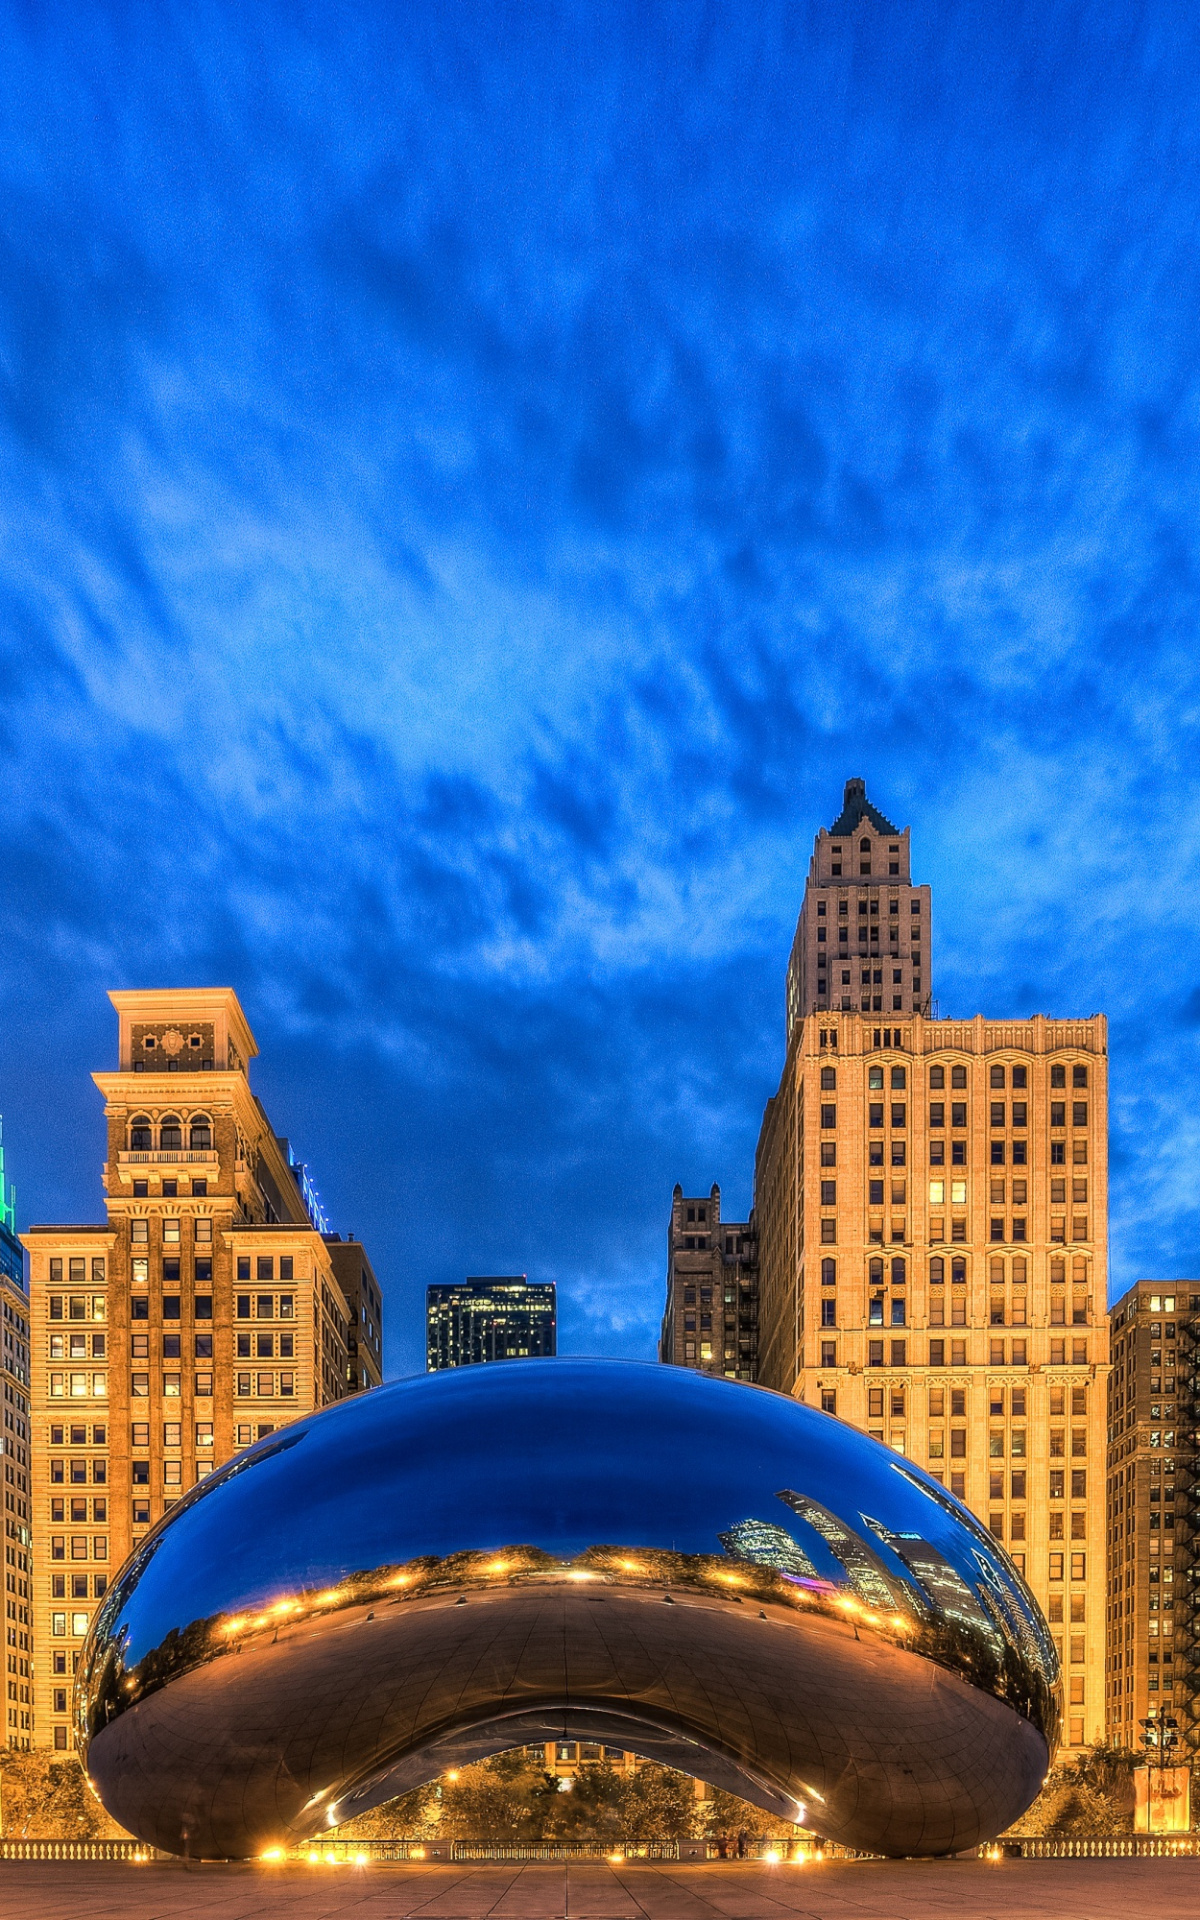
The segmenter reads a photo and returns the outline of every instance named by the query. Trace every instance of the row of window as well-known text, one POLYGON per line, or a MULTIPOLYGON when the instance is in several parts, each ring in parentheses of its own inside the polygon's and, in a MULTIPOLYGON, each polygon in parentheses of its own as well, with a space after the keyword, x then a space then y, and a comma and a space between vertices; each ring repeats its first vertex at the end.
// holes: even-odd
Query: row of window
MULTIPOLYGON (((63 1283, 65 1265, 68 1281, 73 1286, 83 1286, 88 1278, 88 1258, 84 1256, 70 1256, 66 1258, 55 1256, 49 1260, 49 1277, 51 1285, 63 1283)), ((97 1256, 90 1259, 90 1276, 93 1284, 106 1284, 106 1262, 104 1257, 97 1256)))
POLYGON ((235 1378, 235 1394, 239 1397, 281 1397, 290 1398, 295 1396, 295 1375, 291 1371, 275 1373, 258 1371, 254 1373, 240 1371, 235 1378))
MULTIPOLYGON (((163 1198, 174 1198, 190 1194, 196 1197, 206 1197, 208 1193, 208 1182, 206 1178, 195 1178, 189 1183, 173 1178, 164 1178, 159 1189, 163 1198)), ((133 1199, 148 1198, 150 1194, 150 1185, 146 1179, 134 1179, 132 1185, 133 1199)))
MULTIPOLYGON (((825 1102, 820 1105, 820 1126, 823 1131, 836 1131, 838 1124, 836 1103, 825 1102)), ((869 1102, 867 1110, 868 1129, 879 1130, 885 1126, 885 1102, 869 1102)), ((932 1132, 946 1131, 945 1103, 931 1102, 929 1108, 929 1127, 932 1132)), ((1002 1130, 1006 1127, 1009 1109, 1004 1102, 990 1102, 990 1128, 1002 1130)), ((896 1131, 907 1128, 907 1103, 892 1102, 890 1109, 890 1127, 896 1131)), ((950 1107, 950 1128, 967 1129, 967 1102, 951 1102, 950 1107)), ((1072 1127, 1087 1128, 1089 1107, 1086 1101, 1071 1102, 1072 1127)), ((1050 1123, 1052 1128, 1065 1128, 1067 1102, 1050 1102, 1050 1123)), ((1012 1128, 1020 1130, 1027 1127, 1027 1103, 1012 1102, 1012 1128)), ((1004 1162, 1002 1153, 992 1156, 996 1163, 1004 1162)), ((1012 1142, 1012 1149, 1024 1146, 1024 1142, 1012 1142)), ((993 1142, 992 1147, 1003 1147, 1005 1143, 993 1142)), ((1023 1154, 1018 1164, 1025 1163, 1023 1154)))
MULTIPOLYGON (((868 906, 871 916, 877 916, 881 908, 878 894, 873 894, 868 898, 858 897, 858 913, 860 917, 868 915, 868 906)), ((900 910, 899 896, 889 896, 888 903, 889 917, 898 917, 900 910)), ((841 896, 837 901, 839 918, 848 916, 849 896, 841 896)), ((910 912, 912 917, 920 917, 921 903, 918 896, 910 896, 910 912)), ((817 916, 826 917, 827 903, 820 899, 817 904, 817 916)), ((861 853, 869 855, 871 851, 871 841, 864 839, 860 846, 861 853)), ((830 849, 834 858, 841 858, 841 846, 834 846, 830 849)), ((898 857, 899 847, 893 844, 889 849, 890 854, 898 857)))
MULTIPOLYGON (((1030 1241, 1027 1216, 1014 1216, 1009 1220, 989 1214, 987 1240, 995 1245, 1027 1245, 1030 1241)), ((1049 1239, 1052 1245, 1085 1244, 1090 1240, 1089 1221, 1087 1215, 1051 1216, 1049 1239)), ((819 1243, 824 1246, 838 1245, 838 1221, 835 1215, 829 1214, 820 1218, 819 1243)), ((968 1233, 968 1222, 965 1216, 951 1218, 949 1241, 966 1243, 974 1237, 968 1233)), ((930 1215, 927 1236, 931 1243, 942 1243, 947 1239, 944 1217, 930 1215)), ((884 1244, 883 1221, 877 1218, 868 1221, 869 1239, 874 1244, 884 1244)), ((903 1218, 894 1218, 889 1239, 903 1243, 909 1238, 903 1218)), ((882 1207, 884 1199, 881 1195, 868 1204, 882 1207)))
POLYGON ((211 1118, 205 1114, 195 1114, 185 1123, 174 1113, 162 1117, 157 1127, 157 1144, 155 1140, 156 1127, 148 1115, 135 1115, 128 1124, 128 1142, 130 1150, 136 1152, 152 1152, 156 1144, 162 1152, 175 1152, 184 1150, 185 1142, 189 1151, 211 1151, 213 1132, 211 1118))
MULTIPOLYGON (((109 1579, 107 1572, 93 1574, 74 1572, 69 1575, 58 1573, 51 1574, 51 1598, 56 1599, 87 1599, 90 1593, 93 1597, 100 1598, 106 1593, 109 1579)), ((58 1654, 53 1665, 54 1673, 65 1673, 65 1666, 56 1663, 64 1657, 58 1654)))
MULTIPOLYGON (((161 1231, 161 1242, 164 1248, 176 1248, 182 1246, 181 1218, 164 1216, 159 1219, 161 1231)), ((199 1215, 192 1218, 192 1239, 196 1245, 210 1247, 213 1239, 213 1222, 211 1216, 199 1215)), ((150 1216, 134 1216, 129 1221, 131 1245, 135 1247, 149 1246, 150 1238, 150 1216)))
MULTIPOLYGON (((951 1285, 965 1285, 968 1279, 968 1260, 966 1256, 944 1256, 934 1253, 928 1260, 928 1278, 930 1286, 939 1287, 946 1283, 948 1268, 951 1285)), ((987 1262, 988 1279, 992 1286, 1003 1285, 1009 1276, 1014 1287, 1025 1287, 1028 1276, 1028 1261, 1025 1255, 1015 1255, 1010 1258, 992 1255, 987 1262)), ((888 1260, 878 1256, 871 1257, 866 1265, 868 1282, 872 1287, 883 1285, 886 1272, 893 1286, 906 1284, 907 1259, 897 1255, 888 1260)), ((821 1287, 837 1285, 838 1261, 828 1255, 820 1260, 821 1287)), ((1049 1278, 1052 1286, 1064 1285, 1066 1280, 1066 1258, 1054 1255, 1048 1262, 1049 1278)), ((1072 1258, 1072 1282, 1076 1287, 1086 1285, 1089 1277, 1089 1265, 1086 1255, 1072 1258)))
MULTIPOLYGON (((870 1387, 867 1391, 869 1419, 884 1418, 885 1398, 891 1418, 904 1417, 910 1398, 910 1390, 905 1384, 893 1384, 888 1387, 870 1387)), ((1006 1390, 1005 1386, 993 1384, 988 1387, 989 1414, 993 1417, 1003 1417, 1007 1409, 1013 1418, 1025 1418, 1028 1392, 1024 1386, 1014 1386, 1006 1390)), ((943 1419, 946 1413, 947 1389, 939 1387, 927 1389, 928 1414, 931 1419, 943 1419)), ((966 1418, 968 1391, 964 1388, 949 1389, 950 1418, 966 1418)), ((1071 1389, 1072 1415, 1086 1415, 1086 1386, 1071 1389)), ((1065 1414, 1065 1390, 1061 1386, 1052 1390, 1052 1399, 1057 1396, 1057 1407, 1050 1410, 1065 1414)), ((1084 1491, 1082 1473, 1073 1476, 1073 1488, 1081 1498, 1084 1491)), ((913 1388, 911 1397, 915 1404, 917 1390, 913 1388)))
MULTIPOLYGON (((893 1065, 888 1072, 888 1083, 893 1091, 907 1088, 907 1068, 893 1065)), ((951 1070, 950 1086, 952 1091, 969 1087, 966 1066, 953 1066, 951 1070)), ((1023 1066, 1012 1066, 1008 1083, 1015 1090, 1027 1089, 1027 1069, 1023 1066)), ((940 1091, 946 1087, 945 1068, 933 1065, 929 1071, 929 1087, 931 1091, 940 1091)), ((824 1065, 820 1070, 820 1085, 822 1090, 834 1090, 837 1085, 837 1068, 824 1065)), ((997 1064, 989 1069, 989 1084, 992 1089, 1003 1089, 1006 1084, 1006 1068, 997 1064)), ((885 1084, 885 1070, 881 1065, 868 1068, 868 1089, 882 1089, 885 1084)), ((1052 1090, 1066 1089, 1066 1067, 1059 1065, 1051 1067, 1050 1082, 1052 1090)), ((1088 1067, 1082 1065, 1072 1068, 1072 1087, 1078 1090, 1088 1088, 1088 1067)), ((953 1109, 965 1113, 965 1102, 953 1109)), ((996 1103, 1002 1112, 1004 1103, 996 1103)))
POLYGON ((74 1524, 85 1523, 89 1520, 107 1523, 107 1496, 101 1496, 90 1500, 85 1496, 73 1496, 69 1499, 55 1497, 50 1500, 50 1518, 52 1523, 64 1524, 68 1519, 74 1524))
MULTIPOLYGON (((864 836, 858 844, 859 852, 865 863, 860 865, 860 872, 869 874, 871 870, 870 862, 873 846, 871 839, 864 836)), ((839 843, 831 845, 831 870, 834 875, 841 875, 843 846, 839 843)), ((900 868, 899 857, 900 849, 898 842, 888 845, 889 873, 898 875, 900 868)), ((914 897, 911 902, 911 911, 916 915, 920 910, 920 900, 914 897)), ((878 900, 871 900, 872 911, 877 911, 878 900)), ((898 902, 894 900, 889 903, 891 908, 898 911, 898 902)), ((846 851, 849 856, 853 856, 854 848, 848 844, 846 851)), ((860 899, 859 904, 860 912, 865 910, 866 903, 860 899)), ((839 913, 845 907, 846 903, 843 899, 839 904, 839 913)))
POLYGON ((102 1372, 81 1371, 71 1372, 51 1372, 49 1376, 49 1396, 56 1398, 66 1397, 77 1398, 107 1398, 107 1374, 102 1372))
MULTIPOLYGON (((1002 1339, 989 1339, 988 1364, 992 1366, 1028 1366, 1028 1344, 1026 1340, 1014 1338, 1010 1343, 1002 1339)), ((885 1341, 871 1338, 867 1343, 867 1367, 907 1367, 910 1363, 907 1358, 908 1344, 905 1338, 891 1339, 889 1357, 885 1363, 885 1341)), ((967 1366, 967 1341, 930 1338, 928 1345, 928 1365, 933 1366, 967 1366)), ((1087 1337, 1068 1341, 1064 1338, 1050 1340, 1049 1365, 1087 1365, 1087 1337), (1070 1347, 1069 1362, 1067 1356, 1068 1343, 1070 1347)), ((820 1364, 824 1369, 838 1366, 836 1340, 821 1340, 820 1345, 820 1364)))

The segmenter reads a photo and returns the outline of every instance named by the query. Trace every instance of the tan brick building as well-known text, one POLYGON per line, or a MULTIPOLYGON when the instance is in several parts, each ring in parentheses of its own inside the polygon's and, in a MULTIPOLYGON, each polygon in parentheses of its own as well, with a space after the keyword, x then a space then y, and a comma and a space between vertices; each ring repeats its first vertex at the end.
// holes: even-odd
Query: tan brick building
MULTIPOLYGON (((1105 1458, 1106 1380, 1107 1061, 1105 1020, 933 1021, 919 1013, 830 1012, 810 1001, 790 1007, 791 1032, 781 1084, 765 1113, 755 1172, 760 1264, 759 1380, 851 1421, 925 1467, 968 1504, 1004 1543, 1046 1613, 1064 1658, 1067 1744, 1078 1748, 1104 1729, 1104 1519, 1100 1494, 1105 1458)), ((853 878, 877 892, 881 925, 902 893, 903 874, 853 878)), ((817 878, 804 904, 810 915, 818 885, 836 906, 839 892, 817 878)))
POLYGON ((31 1228, 23 1237, 30 1260, 35 1719, 37 1744, 66 1749, 71 1676, 96 1602, 126 1555, 184 1491, 251 1441, 358 1388, 347 1346, 360 1301, 348 1301, 303 1178, 251 1089, 248 1064, 258 1050, 235 994, 227 989, 113 993, 119 1020, 119 1069, 93 1075, 107 1105, 106 1224, 31 1228))
POLYGON ((33 1743, 31 1502, 29 1387, 29 1303, 24 1274, 24 1254, 15 1230, 15 1203, 5 1177, 3 1138, 0 1127, 0 1388, 3 1422, 0 1432, 0 1465, 3 1469, 6 1745, 26 1749, 33 1743))
POLYGON ((1194 1472, 1188 1378, 1193 1365, 1190 1330, 1200 1317, 1200 1280, 1139 1281, 1115 1304, 1110 1315, 1112 1368, 1108 1389, 1108 1592, 1107 1727, 1110 1740, 1133 1747, 1141 1743, 1141 1722, 1153 1714, 1175 1715, 1191 1745, 1200 1704, 1187 1657, 1187 1614, 1197 1551, 1185 1510, 1194 1472))
POLYGON ((884 1016, 917 1010, 930 1011, 930 889, 911 884, 909 829, 897 830, 869 801, 861 778, 847 781, 842 812, 831 828, 818 831, 788 967, 787 982, 787 1032, 808 1011, 856 1011, 884 1016))
POLYGON ((666 1297, 659 1344, 659 1361, 733 1378, 757 1380, 758 1300, 757 1230, 754 1221, 723 1221, 720 1188, 715 1182, 708 1195, 688 1198, 676 1184, 668 1230, 666 1297))

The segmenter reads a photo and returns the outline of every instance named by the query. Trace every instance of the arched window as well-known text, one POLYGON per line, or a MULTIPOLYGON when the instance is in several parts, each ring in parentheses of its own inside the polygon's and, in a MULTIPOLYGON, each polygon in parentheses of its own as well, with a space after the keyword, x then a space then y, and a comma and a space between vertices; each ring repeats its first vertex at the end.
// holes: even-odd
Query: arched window
POLYGON ((152 1149, 152 1130, 149 1118, 144 1115, 137 1115, 130 1121, 129 1148, 135 1151, 148 1151, 152 1149))
POLYGON ((836 1285, 836 1261, 831 1258, 824 1258, 821 1263, 821 1279, 822 1285, 836 1285))
POLYGON ((893 1286, 906 1284, 906 1262, 903 1256, 894 1256, 891 1262, 891 1280, 893 1286))
POLYGON ((160 1149, 164 1151, 180 1150, 182 1146, 182 1131, 179 1119, 174 1115, 166 1115, 160 1124, 160 1149))
POLYGON ((952 1261, 952 1284, 966 1284, 966 1260, 962 1257, 955 1257, 952 1261))
POLYGON ((929 1263, 929 1280, 931 1285, 944 1285, 944 1270, 945 1264, 943 1256, 932 1256, 929 1263))
POLYGON ((1012 1282, 1015 1287, 1023 1287, 1026 1283, 1027 1267, 1025 1257, 1017 1255, 1012 1259, 1012 1282))
POLYGON ((872 1287, 883 1287, 884 1267, 882 1258, 872 1258, 869 1262, 869 1282, 872 1287))
POLYGON ((210 1150, 212 1142, 211 1124, 207 1115, 197 1114, 192 1116, 189 1127, 189 1145, 192 1150, 210 1150))
POLYGON ((993 1286, 1003 1286, 1005 1278, 1005 1265, 1003 1257, 992 1257, 990 1261, 990 1281, 993 1286))
POLYGON ((860 852, 864 854, 869 854, 871 850, 871 843, 869 839, 865 838, 860 841, 860 852))

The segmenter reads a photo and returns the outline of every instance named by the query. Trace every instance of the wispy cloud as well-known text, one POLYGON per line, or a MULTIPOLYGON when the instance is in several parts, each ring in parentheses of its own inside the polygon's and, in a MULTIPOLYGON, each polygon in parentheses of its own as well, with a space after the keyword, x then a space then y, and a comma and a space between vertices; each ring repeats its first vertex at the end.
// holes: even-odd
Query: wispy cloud
POLYGON ((832 817, 846 773, 865 772, 935 886, 935 986, 947 1011, 1106 1010, 1113 1016, 1114 1276, 1197 1269, 1200 1223, 1193 1172, 1198 1040, 1197 609, 1197 30, 1129 8, 789 7, 588 10, 305 9, 73 9, 71 37, 15 5, 0 15, 6 139, 0 154, 0 814, 8 908, 0 1085, 27 1215, 95 1213, 100 1138, 86 1071, 111 1053, 103 990, 113 984, 230 979, 252 1012, 269 1109, 314 1159, 336 1218, 365 1236, 391 1289, 393 1366, 416 1364, 424 1281, 493 1268, 562 1278, 568 1345, 647 1351, 659 1307, 664 1214, 675 1177, 746 1206, 759 1113, 780 1066, 782 974, 815 826, 832 817))

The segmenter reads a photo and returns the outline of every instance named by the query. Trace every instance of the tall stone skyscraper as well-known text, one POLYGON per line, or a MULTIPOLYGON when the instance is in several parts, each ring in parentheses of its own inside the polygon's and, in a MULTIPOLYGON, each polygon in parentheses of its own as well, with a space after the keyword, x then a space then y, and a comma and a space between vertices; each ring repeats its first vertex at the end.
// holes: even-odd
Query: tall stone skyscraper
POLYGON ((842 816, 818 835, 789 974, 788 1046, 779 1090, 767 1107, 757 1153, 755 1202, 760 1261, 759 1381, 854 1423, 926 1469, 969 1505, 1009 1551, 1045 1611, 1063 1653, 1066 1745, 1076 1749, 1104 1733, 1107 1156, 1107 1048, 1105 1019, 932 1020, 927 1017, 929 893, 910 884, 907 838, 870 805, 860 782, 850 782, 842 816))
POLYGON ((1115 1744, 1136 1747, 1146 1718, 1164 1716, 1177 1719, 1182 1757, 1194 1758, 1200 1746, 1200 1540, 1197 1536, 1197 1415, 1200 1411, 1200 1279, 1137 1281, 1114 1306, 1110 1317, 1113 1367, 1109 1382, 1108 1438, 1109 1613, 1108 1736, 1115 1744))
POLYGON ((0 1450, 3 1457, 4 1513, 6 1697, 6 1745, 17 1748, 30 1748, 33 1736, 31 1511, 30 1507, 29 1302, 24 1273, 24 1254, 16 1233, 15 1196, 5 1177, 2 1125, 0 1121, 0 1393, 3 1415, 0 1450))
POLYGON ((911 882, 909 829, 897 830, 868 799, 862 778, 847 780, 842 811, 832 826, 818 831, 786 977, 788 1038, 797 1022, 806 1015, 831 1009, 884 1015, 930 1009, 930 889, 911 882))
POLYGON ((659 1361, 732 1378, 754 1381, 757 1376, 757 1247, 755 1222, 722 1219, 720 1186, 714 1183, 707 1195, 687 1197, 678 1183, 674 1189, 668 1233, 666 1296, 659 1343, 659 1361))
POLYGON ((34 1684, 35 1744, 66 1752, 72 1744, 71 1682, 91 1620, 116 1568, 186 1491, 241 1449, 289 1422, 346 1396, 374 1377, 374 1337, 383 1311, 372 1273, 357 1249, 348 1293, 338 1279, 338 1251, 305 1174, 250 1087, 250 1063, 258 1048, 236 996, 229 988, 111 993, 119 1019, 119 1067, 92 1076, 105 1101, 107 1155, 103 1170, 106 1220, 99 1224, 31 1227, 22 1237, 30 1262, 34 1684), (360 1332, 365 1306, 371 1368, 360 1332))

